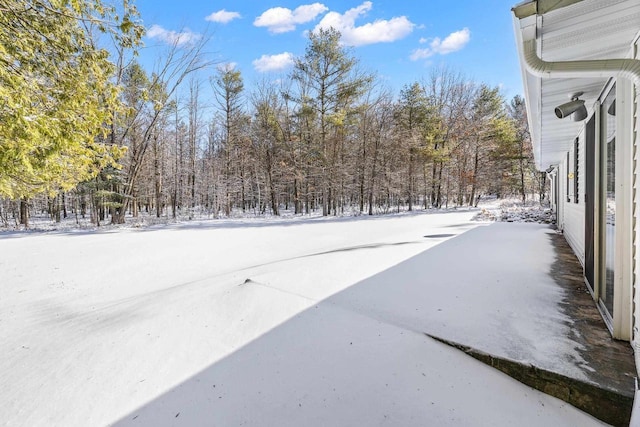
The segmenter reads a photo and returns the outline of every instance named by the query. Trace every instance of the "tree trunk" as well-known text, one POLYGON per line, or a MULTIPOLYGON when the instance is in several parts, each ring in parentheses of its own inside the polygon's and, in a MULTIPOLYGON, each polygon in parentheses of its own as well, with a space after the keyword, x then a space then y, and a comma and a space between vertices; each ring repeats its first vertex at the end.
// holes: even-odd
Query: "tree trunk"
POLYGON ((268 148, 265 155, 265 159, 266 163, 265 166, 267 174, 267 183, 269 187, 270 202, 272 207, 272 212, 274 216, 279 216, 279 207, 276 189, 273 180, 273 155, 268 148))
POLYGON ((380 135, 376 136, 376 137, 372 155, 371 176, 370 176, 368 200, 368 215, 373 215, 373 205, 374 193, 375 185, 377 177, 377 170, 376 168, 379 150, 380 140, 380 135))
POLYGON ((436 205, 439 209, 440 208, 442 203, 442 196, 441 192, 442 182, 443 164, 444 163, 440 162, 437 182, 436 193, 436 205))
POLYGON ((28 199, 23 197, 20 201, 20 224, 24 225, 24 226, 26 230, 29 226, 29 220, 28 203, 28 199))
POLYGON ((422 166, 423 172, 423 206, 425 210, 428 208, 428 201, 427 187, 428 189, 427 182, 427 167, 426 162, 423 162, 422 166))
POLYGON ((245 176, 244 159, 242 156, 240 160, 241 164, 240 167, 241 189, 241 194, 242 212, 245 213, 246 211, 246 203, 245 182, 245 176))
POLYGON ((472 180, 472 187, 470 196, 469 201, 469 206, 473 206, 475 200, 477 188, 477 183, 479 171, 479 145, 477 142, 474 157, 474 170, 472 180))
POLYGON ((158 218, 160 218, 162 213, 162 187, 159 152, 157 137, 154 146, 154 181, 156 216, 158 218))
POLYGON ((328 184, 327 174, 325 168, 323 168, 322 175, 322 216, 328 216, 329 212, 330 204, 330 198, 328 184))
POLYGON ((432 207, 438 208, 439 207, 437 203, 437 183, 436 185, 437 179, 437 163, 434 159, 432 166, 432 172, 431 193, 431 203, 432 207))
POLYGON ((413 211, 413 192, 414 170, 413 166, 414 160, 414 156, 413 147, 410 147, 409 150, 408 181, 408 211, 413 211))
POLYGON ((525 177, 524 168, 524 153, 521 152, 520 160, 519 161, 520 183, 520 188, 519 188, 522 198, 522 202, 525 203, 526 201, 525 177))
POLYGON ((64 192, 61 194, 62 204, 63 218, 66 219, 68 215, 66 205, 66 197, 64 192))
POLYGON ((59 193, 54 199, 54 204, 55 222, 60 224, 61 220, 61 204, 60 199, 61 197, 59 193))
POLYGON ((294 178, 294 196, 295 214, 299 214, 302 213, 302 209, 299 191, 299 187, 298 180, 297 178, 294 178))

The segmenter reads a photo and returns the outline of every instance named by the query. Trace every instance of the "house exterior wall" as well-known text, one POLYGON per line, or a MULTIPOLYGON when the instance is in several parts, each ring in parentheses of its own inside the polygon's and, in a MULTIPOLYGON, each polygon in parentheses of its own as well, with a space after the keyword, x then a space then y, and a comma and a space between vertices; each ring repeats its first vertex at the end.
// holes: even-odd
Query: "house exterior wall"
MULTIPOLYGON (((632 211, 631 216, 632 239, 631 246, 632 269, 631 273, 633 309, 634 314, 633 319, 633 339, 634 353, 636 357, 636 366, 640 373, 640 292, 638 282, 640 275, 640 173, 640 150, 638 146, 640 143, 640 88, 635 88, 632 94, 633 98, 631 125, 633 142, 631 149, 632 164, 631 167, 632 183, 631 206, 632 211)), ((633 44, 631 57, 635 59, 640 59, 640 32, 633 44)))
MULTIPOLYGON (((612 84, 616 83, 617 112, 616 117, 616 205, 614 315, 610 325, 615 338, 626 340, 633 340, 636 352, 640 356, 640 292, 636 292, 636 279, 640 270, 640 262, 636 255, 640 252, 638 246, 640 231, 637 226, 640 219, 640 210, 638 188, 640 180, 638 139, 639 119, 639 98, 631 81, 620 79, 613 80, 602 88, 602 97, 606 96, 612 84)), ((558 190, 557 223, 565 238, 584 267, 585 265, 585 231, 586 157, 585 130, 584 125, 574 140, 577 144, 577 154, 574 146, 566 152, 561 163, 557 167, 558 190), (575 184, 576 179, 578 184, 577 193, 577 203, 575 184)), ((599 117, 600 102, 596 102, 589 110, 589 118, 594 114, 599 117)), ((602 147, 604 135, 596 135, 598 146, 602 147)), ((596 245, 596 254, 601 253, 603 243, 598 241, 596 245)), ((596 185, 601 187, 606 184, 603 175, 596 185)), ((596 273, 603 274, 602 269, 596 266, 596 273)), ((594 298, 598 301, 598 289, 595 289, 594 298)), ((596 229, 595 239, 600 239, 596 229)), ((601 275, 598 281, 605 279, 601 275)))
POLYGON ((575 156, 575 150, 570 150, 568 153, 569 164, 565 165, 564 186, 568 186, 568 194, 566 187, 561 200, 564 205, 563 214, 563 230, 565 238, 570 245, 583 266, 585 261, 585 210, 584 195, 585 191, 584 142, 582 134, 578 138, 578 145, 579 147, 577 160, 575 156), (578 186, 577 203, 575 202, 576 198, 575 189, 575 180, 578 180, 578 186), (574 177, 567 180, 568 175, 574 177))
POLYGON ((640 372, 640 216, 640 90, 639 63, 627 59, 640 60, 640 2, 636 0, 583 0, 560 6, 551 11, 540 11, 536 0, 517 5, 514 9, 514 25, 519 53, 536 164, 540 170, 550 170, 557 185, 556 223, 588 274, 593 296, 615 338, 632 342, 636 357, 636 364, 640 372), (589 118, 581 123, 566 118, 560 123, 553 112, 555 107, 565 104, 568 96, 575 97, 585 102, 589 118), (594 195, 589 200, 589 206, 593 206, 593 230, 585 231, 586 199, 586 172, 592 174, 594 195), (596 144, 593 155, 594 171, 585 170, 585 139, 596 144), (574 148, 575 137, 579 137, 578 150, 574 148), (574 178, 579 187, 574 189, 574 178))

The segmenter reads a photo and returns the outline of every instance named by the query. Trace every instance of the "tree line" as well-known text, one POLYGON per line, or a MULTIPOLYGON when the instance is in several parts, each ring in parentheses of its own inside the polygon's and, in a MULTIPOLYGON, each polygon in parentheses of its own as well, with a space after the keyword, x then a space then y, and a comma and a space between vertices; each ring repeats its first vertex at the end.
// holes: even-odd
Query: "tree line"
POLYGON ((55 220, 70 215, 89 217, 95 223, 119 223, 141 214, 175 218, 192 218, 198 216, 227 217, 240 213, 279 215, 284 211, 300 214, 340 215, 346 212, 372 214, 394 211, 476 205, 484 195, 518 196, 525 200, 528 194, 544 192, 544 175, 534 170, 523 98, 517 96, 507 103, 498 88, 468 80, 463 74, 441 66, 403 87, 399 94, 391 93, 374 74, 365 71, 351 50, 340 43, 340 33, 332 29, 309 33, 305 54, 295 59, 292 72, 276 80, 265 80, 247 88, 240 70, 228 65, 212 66, 203 52, 204 40, 188 47, 173 45, 153 72, 146 71, 130 54, 139 45, 143 30, 134 7, 126 4, 124 10, 109 9, 99 2, 33 1, 41 7, 27 7, 17 0, 1 0, 0 33, 0 98, 9 100, 0 106, 0 216, 6 224, 13 218, 26 225, 30 209, 46 210, 55 220), (109 36, 111 53, 96 46, 95 33, 109 36), (35 62, 19 56, 28 54, 44 60, 35 62), (44 34, 58 45, 41 42, 44 34))

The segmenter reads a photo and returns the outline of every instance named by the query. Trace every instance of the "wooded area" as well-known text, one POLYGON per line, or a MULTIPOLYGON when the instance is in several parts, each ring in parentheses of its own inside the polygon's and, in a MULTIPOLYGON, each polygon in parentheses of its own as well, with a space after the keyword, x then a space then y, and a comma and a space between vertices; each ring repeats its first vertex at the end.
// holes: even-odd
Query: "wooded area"
POLYGON ((246 87, 241 71, 231 66, 211 63, 203 50, 205 39, 189 45, 174 44, 152 72, 144 69, 133 56, 144 30, 132 5, 117 13, 95 1, 0 1, 0 221, 27 224, 29 211, 46 210, 56 221, 67 216, 90 217, 94 223, 123 223, 127 217, 144 214, 170 218, 227 217, 240 214, 278 215, 282 213, 336 215, 476 205, 484 195, 525 197, 544 193, 545 175, 534 170, 523 98, 517 96, 507 103, 497 88, 469 80, 460 72, 444 67, 434 68, 394 95, 376 75, 365 71, 352 51, 342 45, 337 30, 310 32, 304 55, 297 57, 291 74, 246 87), (109 51, 98 47, 96 33, 109 40, 109 51))

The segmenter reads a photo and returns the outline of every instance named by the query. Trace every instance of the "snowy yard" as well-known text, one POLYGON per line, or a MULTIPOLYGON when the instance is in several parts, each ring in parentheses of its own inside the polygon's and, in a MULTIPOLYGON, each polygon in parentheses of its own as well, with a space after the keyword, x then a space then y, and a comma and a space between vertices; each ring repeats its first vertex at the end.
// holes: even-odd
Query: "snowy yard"
MULTIPOLYGON (((534 390, 423 334, 434 331, 453 339, 465 338, 465 311, 457 312, 458 324, 434 324, 429 329, 420 324, 436 314, 419 312, 417 308, 438 310, 423 299, 411 305, 412 298, 429 298, 429 294, 404 285, 419 276, 432 274, 415 266, 389 279, 390 268, 451 238, 489 224, 472 220, 477 210, 455 212, 402 214, 382 217, 246 220, 216 220, 130 230, 0 233, 0 382, 0 412, 3 425, 17 426, 302 425, 476 425, 587 426, 601 423, 562 402, 534 390), (388 269, 386 280, 366 280, 388 269)), ((482 271, 469 270, 469 283, 452 287, 449 304, 439 309, 461 310, 455 301, 465 286, 474 286, 482 271)), ((488 325, 470 325, 467 334, 480 334, 488 325)), ((513 326, 529 333, 523 322, 515 321, 513 326)))

